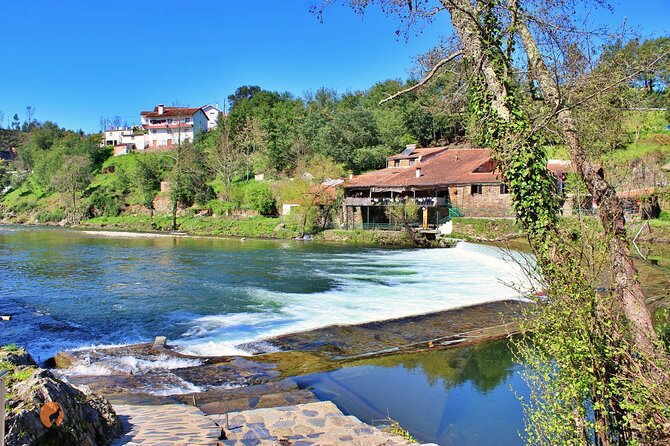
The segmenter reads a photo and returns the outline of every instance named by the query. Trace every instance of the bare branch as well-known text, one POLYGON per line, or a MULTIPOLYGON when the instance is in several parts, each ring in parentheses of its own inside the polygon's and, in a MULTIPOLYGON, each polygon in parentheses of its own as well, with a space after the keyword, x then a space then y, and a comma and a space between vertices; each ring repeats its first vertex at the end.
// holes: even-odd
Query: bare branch
POLYGON ((533 132, 536 132, 544 128, 552 118, 562 111, 567 110, 571 110, 589 101, 595 97, 620 85, 632 79, 639 74, 648 70, 664 58, 670 55, 667 51, 646 65, 637 69, 632 73, 624 77, 619 79, 612 83, 585 97, 584 98, 569 105, 564 105, 560 100, 555 102, 556 104, 551 113, 545 117, 539 126, 534 127, 533 132))
POLYGON ((401 95, 412 91, 424 85, 435 75, 439 68, 463 54, 462 50, 459 50, 444 58, 434 65, 430 71, 421 81, 414 85, 410 87, 400 91, 378 102, 379 106, 386 102, 396 98, 401 95))

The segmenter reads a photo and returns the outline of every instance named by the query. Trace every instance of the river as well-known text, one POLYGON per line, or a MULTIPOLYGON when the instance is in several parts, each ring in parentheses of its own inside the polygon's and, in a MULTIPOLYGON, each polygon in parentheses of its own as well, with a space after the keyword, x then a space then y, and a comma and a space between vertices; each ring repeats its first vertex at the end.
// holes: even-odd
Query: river
MULTIPOLYGON (((23 345, 40 360, 46 360, 58 351, 95 345, 114 345, 151 341, 155 335, 164 335, 183 352, 204 355, 248 354, 237 346, 271 336, 334 324, 349 324, 424 313, 518 295, 508 284, 522 280, 518 266, 496 248, 462 242, 454 249, 415 250, 264 240, 243 240, 218 238, 113 236, 62 229, 0 226, 0 314, 14 316, 11 322, 0 322, 0 344, 13 343, 23 345)), ((496 444, 519 444, 523 424, 520 404, 509 386, 521 394, 527 392, 505 343, 436 352, 380 358, 331 372, 301 377, 301 386, 311 388, 321 398, 333 400, 341 409, 373 424, 386 414, 400 421, 417 438, 442 444, 489 444, 495 434, 496 444)), ((138 363, 127 363, 130 372, 138 363)))

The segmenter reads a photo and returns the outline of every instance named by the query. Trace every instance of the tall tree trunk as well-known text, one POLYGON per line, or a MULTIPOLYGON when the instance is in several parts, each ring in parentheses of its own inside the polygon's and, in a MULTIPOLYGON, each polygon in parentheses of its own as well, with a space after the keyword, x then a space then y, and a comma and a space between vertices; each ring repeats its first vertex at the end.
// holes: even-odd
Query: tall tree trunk
POLYGON ((177 209, 178 202, 176 199, 173 201, 172 208, 172 229, 173 231, 177 230, 177 219, 176 221, 177 209))
MULTIPOLYGON (((572 163, 583 180, 589 192, 598 203, 598 214, 603 228, 609 239, 609 243, 614 283, 613 287, 621 306, 631 325, 633 338, 638 349, 650 354, 653 349, 653 342, 657 340, 650 313, 645 303, 644 295, 640 283, 636 278, 637 272, 631 257, 627 238, 623 208, 613 186, 606 181, 601 170, 591 163, 581 144, 571 110, 563 105, 559 88, 545 64, 536 42, 525 21, 521 18, 516 24, 530 63, 530 69, 538 81, 546 103, 557 111, 557 121, 569 150, 572 163)), ((514 0, 510 2, 514 7, 514 0)))

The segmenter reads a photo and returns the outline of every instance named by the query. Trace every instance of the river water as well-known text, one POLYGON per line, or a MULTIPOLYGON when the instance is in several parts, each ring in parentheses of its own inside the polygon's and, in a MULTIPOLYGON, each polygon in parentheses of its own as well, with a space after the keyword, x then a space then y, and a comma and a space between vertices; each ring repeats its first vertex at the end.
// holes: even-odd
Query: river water
MULTIPOLYGON (((151 341, 155 335, 164 335, 183 352, 204 355, 245 354, 237 345, 271 336, 334 324, 356 323, 410 315, 517 296, 509 284, 523 281, 517 265, 496 248, 463 242, 453 249, 417 250, 294 242, 211 238, 114 236, 60 229, 0 226, 0 315, 13 315, 12 322, 0 322, 0 344, 13 343, 23 345, 41 361, 61 350, 97 345, 114 345, 151 341)), ((420 439, 447 444, 487 444, 495 431, 497 444, 517 444, 522 426, 521 408, 509 385, 525 392, 506 345, 493 344, 482 347, 378 359, 365 364, 303 378, 301 385, 313 388, 319 396, 335 401, 344 410, 372 423, 383 414, 396 418, 420 439), (504 428, 484 428, 496 419, 504 423, 504 428)))

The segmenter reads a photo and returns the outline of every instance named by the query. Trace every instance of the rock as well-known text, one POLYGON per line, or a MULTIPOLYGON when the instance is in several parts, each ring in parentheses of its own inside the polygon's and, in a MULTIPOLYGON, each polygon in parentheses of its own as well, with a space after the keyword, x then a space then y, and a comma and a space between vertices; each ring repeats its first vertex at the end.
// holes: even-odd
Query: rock
MULTIPOLYGON (((15 376, 29 374, 26 378, 10 380, 6 404, 9 408, 6 418, 6 431, 5 442, 7 446, 48 444, 94 446, 107 444, 122 433, 122 426, 110 403, 104 398, 95 395, 85 388, 78 388, 58 379, 48 370, 33 367, 34 361, 27 353, 24 355, 11 355, 12 360, 32 366, 20 365, 14 371, 15 376), (39 413, 44 404, 51 401, 56 402, 62 407, 64 414, 63 422, 59 427, 46 428, 40 420, 39 413)), ((3 356, 9 352, 2 351, 3 356)))
POLYGON ((53 357, 56 368, 63 369, 68 369, 76 362, 76 358, 67 352, 59 352, 53 357))
POLYGON ((0 361, 6 361, 16 366, 38 366, 34 360, 27 352, 27 351, 21 348, 14 350, 8 350, 5 348, 0 350, 0 361))
POLYGON ((278 232, 285 229, 285 224, 283 223, 279 223, 273 230, 273 232, 278 232))

